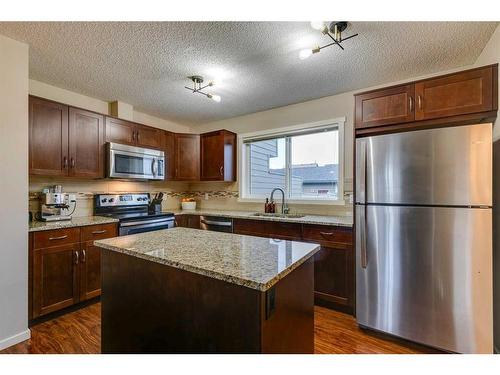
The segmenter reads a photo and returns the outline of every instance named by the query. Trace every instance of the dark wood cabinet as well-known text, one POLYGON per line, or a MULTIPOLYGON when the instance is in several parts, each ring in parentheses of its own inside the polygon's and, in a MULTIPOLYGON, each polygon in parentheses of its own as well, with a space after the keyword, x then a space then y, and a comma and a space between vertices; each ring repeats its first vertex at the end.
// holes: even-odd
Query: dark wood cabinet
POLYGON ((160 129, 148 126, 142 125, 137 125, 136 130, 136 142, 137 146, 148 148, 154 148, 158 149, 162 148, 163 138, 163 131, 160 129))
POLYGON ((29 290, 28 294, 30 298, 28 316, 32 319, 59 310, 77 303, 101 295, 101 269, 100 250, 92 244, 94 240, 118 236, 116 223, 83 227, 52 230, 30 233, 29 283, 29 290))
POLYGON ((165 131, 164 134, 164 147, 163 147, 165 155, 165 180, 173 180, 175 177, 175 167, 176 169, 175 160, 175 135, 173 132, 165 131))
POLYGON ((113 142, 141 147, 161 149, 163 140, 163 130, 139 124, 133 122, 106 116, 106 142, 113 142))
POLYGON ((119 119, 106 116, 106 125, 105 129, 106 137, 106 142, 113 142, 122 144, 135 145, 135 124, 131 122, 119 119))
POLYGON ((66 106, 58 103, 30 96, 29 129, 29 174, 34 175, 83 177, 94 178, 104 177, 104 116, 93 112, 66 106))
POLYGON ((68 151, 68 106, 58 103, 29 96, 29 173, 33 175, 58 176, 66 176, 68 173, 69 162, 68 151))
POLYGON ((356 128, 361 128, 400 123, 410 122, 415 120, 414 103, 414 84, 408 84, 410 85, 400 86, 368 92, 355 97, 355 122, 356 128))
POLYGON ((92 244, 96 240, 110 238, 118 236, 117 228, 116 224, 104 224, 85 227, 82 227, 80 231, 81 235, 80 239, 81 243, 80 278, 80 301, 87 300, 99 296, 101 293, 101 256, 100 249, 92 244))
POLYGON ((425 120, 459 115, 480 112, 490 111, 494 108, 493 99, 493 70, 491 66, 485 68, 472 70, 453 74, 442 77, 422 81, 415 84, 416 111, 415 116, 415 120, 425 120))
POLYGON ((321 249, 314 257, 315 280, 314 291, 316 304, 353 314, 354 308, 355 282, 355 273, 353 243, 353 233, 352 228, 321 225, 304 224, 245 219, 233 219, 233 233, 289 240, 296 240, 321 244, 321 249))
POLYGON ((34 288, 33 291, 33 307, 34 311, 33 316, 36 317, 67 307, 77 302, 79 298, 78 281, 78 268, 79 246, 78 242, 34 250, 33 271, 34 288))
POLYGON ((200 136, 195 134, 190 134, 176 133, 174 137, 175 157, 175 168, 174 170, 175 180, 184 181, 198 181, 200 178, 200 136))
POLYGON ((496 116, 498 97, 498 64, 487 66, 408 83, 401 85, 364 92, 355 95, 355 123, 356 135, 379 134, 388 132, 423 129, 439 126, 446 126, 461 125, 493 121, 496 116))
POLYGON ((78 177, 98 178, 104 176, 104 116, 96 113, 76 108, 69 107, 69 176, 78 177))
POLYGON ((180 215, 175 215, 175 225, 179 227, 182 227, 194 229, 199 229, 201 228, 200 223, 200 216, 198 215, 187 215, 184 214, 180 215))
POLYGON ((200 139, 201 148, 200 152, 201 164, 201 180, 210 181, 236 181, 236 134, 225 130, 220 130, 208 133, 201 134, 200 139))

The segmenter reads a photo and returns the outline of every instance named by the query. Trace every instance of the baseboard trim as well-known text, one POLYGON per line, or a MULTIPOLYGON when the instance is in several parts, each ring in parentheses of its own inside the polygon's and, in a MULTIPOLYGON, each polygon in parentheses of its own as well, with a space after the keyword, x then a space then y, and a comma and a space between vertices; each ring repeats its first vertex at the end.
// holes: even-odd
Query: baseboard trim
POLYGON ((26 330, 9 337, 4 339, 0 340, 0 351, 5 349, 16 344, 29 339, 31 335, 30 329, 26 329, 26 330))

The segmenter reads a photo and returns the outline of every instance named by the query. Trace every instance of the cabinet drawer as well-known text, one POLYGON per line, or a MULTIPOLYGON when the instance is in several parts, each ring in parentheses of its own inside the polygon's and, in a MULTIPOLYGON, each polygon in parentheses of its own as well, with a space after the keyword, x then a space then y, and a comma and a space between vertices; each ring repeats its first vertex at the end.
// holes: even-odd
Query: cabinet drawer
POLYGON ((66 229, 61 229, 38 232, 34 232, 34 248, 36 249, 62 245, 67 244, 76 243, 80 242, 80 228, 64 228, 66 229))
POLYGON ((117 237, 117 224, 113 223, 109 224, 104 224, 88 226, 81 228, 81 242, 91 241, 108 238, 117 237))
POLYGON ((303 225, 303 241, 310 241, 319 243, 324 246, 345 248, 346 247, 351 247, 353 242, 353 236, 351 228, 341 228, 333 226, 315 225, 303 225))

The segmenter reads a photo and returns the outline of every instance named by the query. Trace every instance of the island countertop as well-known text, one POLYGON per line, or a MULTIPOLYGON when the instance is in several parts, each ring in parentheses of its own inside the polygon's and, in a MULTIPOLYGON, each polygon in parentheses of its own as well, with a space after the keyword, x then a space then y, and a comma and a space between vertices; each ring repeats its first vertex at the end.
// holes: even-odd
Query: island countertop
POLYGON ((320 249, 319 245, 304 242, 272 239, 250 236, 208 231, 177 227, 176 228, 95 241, 96 246, 195 273, 265 292, 280 280, 310 258, 320 249))

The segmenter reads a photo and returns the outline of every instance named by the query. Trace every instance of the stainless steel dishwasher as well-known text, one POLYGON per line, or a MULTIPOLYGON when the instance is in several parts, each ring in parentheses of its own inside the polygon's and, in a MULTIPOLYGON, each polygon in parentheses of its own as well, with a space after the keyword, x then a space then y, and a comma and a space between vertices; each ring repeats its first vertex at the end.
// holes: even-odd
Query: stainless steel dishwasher
POLYGON ((233 223, 232 218, 215 216, 200 216, 200 226, 202 230, 207 230, 232 233, 233 231, 233 223))

